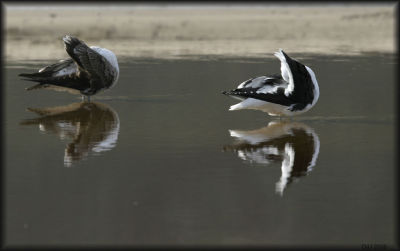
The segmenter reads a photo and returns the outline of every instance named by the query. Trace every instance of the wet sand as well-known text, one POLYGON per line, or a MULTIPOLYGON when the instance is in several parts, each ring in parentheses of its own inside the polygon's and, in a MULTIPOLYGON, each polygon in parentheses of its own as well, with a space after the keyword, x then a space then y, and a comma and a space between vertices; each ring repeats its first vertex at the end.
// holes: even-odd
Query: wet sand
POLYGON ((66 34, 75 35, 89 44, 108 48, 115 52, 119 58, 129 57, 172 58, 206 56, 259 57, 268 57, 280 47, 291 53, 307 53, 353 55, 368 52, 395 53, 395 4, 377 5, 366 4, 360 5, 334 5, 282 6, 266 5, 257 7, 239 6, 234 7, 213 5, 196 7, 192 5, 180 7, 162 6, 145 7, 136 5, 112 7, 90 7, 80 6, 76 8, 61 6, 49 8, 36 6, 32 7, 13 4, 5 4, 5 12, 4 53, 7 60, 36 60, 62 58, 67 57, 61 38, 66 34))

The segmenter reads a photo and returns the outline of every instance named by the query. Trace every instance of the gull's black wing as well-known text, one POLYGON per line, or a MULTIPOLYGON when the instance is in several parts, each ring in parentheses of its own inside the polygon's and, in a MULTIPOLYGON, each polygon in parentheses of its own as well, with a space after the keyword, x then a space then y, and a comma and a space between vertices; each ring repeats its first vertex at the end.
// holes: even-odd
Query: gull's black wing
POLYGON ((95 90, 99 90, 107 87, 110 82, 112 82, 112 76, 104 73, 109 70, 108 69, 112 68, 111 64, 101 55, 94 50, 87 46, 85 43, 78 39, 67 35, 63 39, 65 46, 66 51, 79 67, 81 71, 86 71, 90 76, 90 89, 95 90))

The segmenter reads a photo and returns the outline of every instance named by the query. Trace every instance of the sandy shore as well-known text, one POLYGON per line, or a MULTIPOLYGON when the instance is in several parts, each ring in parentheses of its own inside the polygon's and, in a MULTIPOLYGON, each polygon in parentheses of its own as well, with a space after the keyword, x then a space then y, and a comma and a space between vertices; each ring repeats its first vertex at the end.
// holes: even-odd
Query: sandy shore
POLYGON ((293 6, 261 6, 255 7, 237 6, 233 7, 212 5, 196 7, 192 6, 141 7, 136 5, 111 7, 81 6, 74 8, 62 6, 54 7, 36 5, 32 7, 13 4, 5 4, 5 12, 4 52, 6 60, 51 59, 67 57, 61 38, 66 34, 76 35, 90 45, 97 45, 111 49, 120 57, 126 56, 141 57, 171 58, 204 55, 247 57, 260 57, 271 56, 279 47, 292 54, 297 52, 352 55, 367 52, 380 52, 395 53, 395 5, 389 5, 350 5, 346 6, 310 5, 305 7, 293 6))

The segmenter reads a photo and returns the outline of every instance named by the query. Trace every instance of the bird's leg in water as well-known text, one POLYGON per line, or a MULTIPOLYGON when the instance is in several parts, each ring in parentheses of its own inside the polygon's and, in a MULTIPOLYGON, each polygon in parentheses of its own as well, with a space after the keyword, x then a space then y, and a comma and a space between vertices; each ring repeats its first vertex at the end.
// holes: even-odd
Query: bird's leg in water
POLYGON ((89 104, 90 102, 90 96, 87 96, 87 100, 89 104))
POLYGON ((83 103, 85 100, 85 95, 83 95, 81 97, 83 103))

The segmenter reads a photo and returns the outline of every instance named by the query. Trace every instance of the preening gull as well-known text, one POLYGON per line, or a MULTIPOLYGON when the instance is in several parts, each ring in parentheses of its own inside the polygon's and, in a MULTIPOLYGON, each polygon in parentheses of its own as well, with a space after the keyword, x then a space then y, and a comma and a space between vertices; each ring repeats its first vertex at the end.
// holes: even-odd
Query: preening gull
POLYGON ((319 97, 319 87, 314 72, 308 67, 291 58, 281 49, 273 54, 281 61, 281 73, 268 76, 263 76, 250 79, 242 83, 234 90, 221 92, 243 101, 239 103, 231 106, 229 110, 254 109, 266 112, 272 116, 291 116, 306 112, 315 105, 319 97))
POLYGON ((63 39, 66 51, 70 57, 69 59, 61 60, 57 63, 45 67, 41 69, 36 73, 23 73, 18 75, 29 81, 39 82, 40 83, 25 89, 29 90, 40 89, 50 89, 58 91, 67 91, 71 93, 78 94, 89 97, 96 94, 100 91, 108 89, 114 86, 118 80, 119 76, 119 68, 117 58, 113 52, 107 49, 94 46, 89 47, 82 41, 72 36, 66 35, 63 39))

